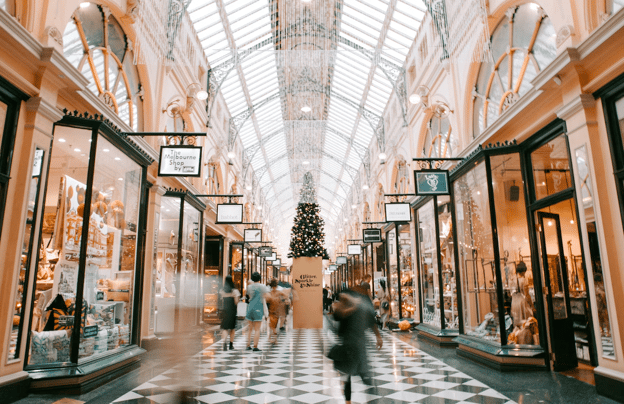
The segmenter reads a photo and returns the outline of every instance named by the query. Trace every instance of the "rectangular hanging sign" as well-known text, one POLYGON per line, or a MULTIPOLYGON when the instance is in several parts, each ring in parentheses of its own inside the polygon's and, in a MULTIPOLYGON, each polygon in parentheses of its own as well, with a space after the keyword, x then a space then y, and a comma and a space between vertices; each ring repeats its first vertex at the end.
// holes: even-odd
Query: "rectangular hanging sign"
POLYGON ((330 266, 329 264, 328 270, 331 272, 333 272, 337 270, 337 265, 335 264, 331 264, 330 266))
POLYGON ((338 265, 342 265, 347 264, 347 257, 345 256, 340 256, 336 258, 336 264, 338 265))
POLYGON ((267 262, 269 262, 273 261, 277 259, 276 254, 276 252, 272 252, 272 254, 268 257, 266 259, 267 262))
POLYGON ((416 188, 416 195, 424 196, 425 195, 449 195, 449 176, 447 170, 415 170, 414 172, 416 188))
POLYGON ((40 149, 36 149, 34 159, 32 173, 32 177, 35 178, 40 176, 43 160, 44 151, 40 149))
POLYGON ((363 243, 367 244, 368 243, 375 243, 382 242, 382 240, 381 229, 363 229, 363 243))
POLYGON ((218 224, 241 224, 243 221, 243 204, 217 204, 217 215, 215 223, 218 224))
POLYGON ((257 229, 253 228, 255 229, 245 229, 244 232, 244 241, 248 243, 255 243, 262 242, 262 231, 261 229, 257 229))
POLYGON ((162 146, 160 150, 159 169, 159 176, 165 177, 168 176, 193 177, 201 177, 201 165, 202 147, 198 146, 180 145, 175 146, 162 146))
POLYGON ((385 210, 386 222, 411 222, 411 208, 409 203, 385 203, 385 210))
POLYGON ((276 267, 280 267, 281 265, 281 259, 276 259, 271 262, 272 267, 273 266, 276 267))
POLYGON ((350 255, 360 255, 362 252, 361 246, 358 244, 352 244, 347 246, 347 253, 350 255))
POLYGON ((268 258, 272 257, 273 252, 272 251, 272 247, 268 246, 263 246, 258 248, 258 256, 261 257, 268 258))

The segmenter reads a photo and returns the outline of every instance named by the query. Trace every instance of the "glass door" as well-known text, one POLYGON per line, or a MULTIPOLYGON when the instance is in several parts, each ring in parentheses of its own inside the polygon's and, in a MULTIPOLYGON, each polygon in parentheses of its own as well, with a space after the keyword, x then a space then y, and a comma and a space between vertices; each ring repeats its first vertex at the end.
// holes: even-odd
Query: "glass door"
POLYGON ((544 302, 547 312, 547 320, 549 324, 549 340, 550 350, 552 354, 550 359, 553 369, 561 370, 578 366, 575 350, 574 332, 570 312, 570 298, 568 286, 568 261, 565 255, 560 216, 559 214, 540 211, 537 215, 539 239, 540 261, 542 273, 544 302))

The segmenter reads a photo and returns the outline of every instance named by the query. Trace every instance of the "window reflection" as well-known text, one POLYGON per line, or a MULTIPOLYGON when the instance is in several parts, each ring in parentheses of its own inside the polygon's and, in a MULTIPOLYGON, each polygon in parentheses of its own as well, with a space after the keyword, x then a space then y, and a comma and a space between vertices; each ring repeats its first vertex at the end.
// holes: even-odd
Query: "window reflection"
POLYGON ((548 196, 567 189, 573 186, 571 178, 569 157, 568 156, 568 149, 565 135, 561 135, 531 153, 531 159, 534 181, 535 199, 538 200, 548 196))

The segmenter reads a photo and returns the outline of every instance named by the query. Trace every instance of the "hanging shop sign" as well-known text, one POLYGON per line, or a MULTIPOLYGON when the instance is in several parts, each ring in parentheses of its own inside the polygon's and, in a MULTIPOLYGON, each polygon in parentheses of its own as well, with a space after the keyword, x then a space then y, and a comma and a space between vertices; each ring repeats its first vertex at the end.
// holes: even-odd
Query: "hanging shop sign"
POLYGON ((367 244, 368 243, 375 243, 382 242, 382 240, 381 229, 363 229, 363 243, 367 244))
POLYGON ((217 213, 216 224, 241 224, 243 221, 243 204, 217 204, 217 213))
POLYGON ((266 259, 267 262, 269 262, 273 261, 277 259, 276 254, 276 252, 272 252, 272 253, 269 258, 268 256, 266 259))
POLYGON ((273 252, 272 251, 272 247, 268 246, 263 246, 258 248, 258 256, 260 257, 267 258, 267 262, 268 260, 268 258, 272 257, 273 252))
POLYGON ((159 169, 159 176, 201 177, 201 165, 202 147, 198 146, 180 145, 175 146, 162 146, 160 150, 159 169))
POLYGON ((333 272, 337 270, 337 265, 335 264, 331 264, 330 266, 329 264, 328 270, 331 272, 333 272))
POLYGON ((411 208, 409 203, 385 203, 385 210, 386 222, 411 222, 411 208))
POLYGON ((361 245, 357 244, 352 244, 347 246, 347 253, 350 255, 360 255, 362 252, 361 245))
POLYGON ((33 165, 32 176, 34 178, 38 177, 41 175, 41 171, 43 160, 44 151, 40 149, 36 149, 34 159, 33 165))
POLYGON ((276 259, 272 261, 271 264, 274 267, 280 267, 281 265, 281 259, 276 259))
POLYGON ((347 264, 347 257, 345 256, 340 256, 336 258, 336 264, 338 265, 342 265, 347 264))
POLYGON ((255 243, 262 242, 262 231, 261 229, 257 229, 253 228, 255 229, 245 229, 244 232, 244 241, 248 243, 255 243))
POLYGON ((414 172, 416 188, 416 195, 449 195, 449 176, 447 170, 416 170, 414 172))

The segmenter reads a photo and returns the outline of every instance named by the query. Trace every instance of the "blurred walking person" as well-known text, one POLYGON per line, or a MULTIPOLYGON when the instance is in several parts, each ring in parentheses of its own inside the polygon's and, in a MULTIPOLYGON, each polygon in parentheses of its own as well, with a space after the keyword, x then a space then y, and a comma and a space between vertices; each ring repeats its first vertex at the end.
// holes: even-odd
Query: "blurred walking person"
POLYGON ((277 329, 279 318, 285 318, 286 314, 286 306, 290 304, 290 300, 285 292, 278 290, 278 282, 276 278, 273 278, 270 283, 271 291, 264 296, 268 304, 269 318, 269 325, 270 331, 269 342, 274 345, 277 341, 278 331, 277 329))
POLYGON ((371 378, 368 360, 366 339, 366 331, 370 329, 375 333, 377 349, 381 349, 383 345, 382 337, 375 323, 375 313, 370 299, 357 291, 348 290, 340 293, 338 300, 334 305, 334 318, 339 322, 338 333, 341 343, 333 347, 328 356, 334 360, 334 367, 339 371, 347 375, 344 386, 344 392, 346 404, 351 404, 351 377, 358 374, 364 383, 371 385, 371 378))
POLYGON ((228 275, 225 279, 224 286, 220 292, 222 299, 222 306, 221 323, 220 327, 222 331, 223 346, 223 350, 227 352, 227 335, 229 334, 230 338, 229 347, 230 351, 234 349, 233 342, 235 336, 235 332, 237 309, 238 302, 240 297, 240 293, 235 287, 232 277, 228 275))
POLYGON ((264 285, 260 284, 261 276, 258 272, 254 272, 251 276, 252 284, 247 287, 247 292, 249 296, 249 302, 247 308, 246 319, 249 321, 247 339, 247 350, 252 350, 251 341, 252 331, 254 334, 254 344, 253 351, 261 351, 258 347, 261 326, 264 315, 264 295, 270 290, 264 285))
POLYGON ((391 297, 389 292, 386 287, 385 279, 380 279, 379 282, 381 289, 378 293, 380 305, 380 315, 382 324, 381 329, 385 329, 390 316, 390 310, 391 306, 390 305, 391 297))

